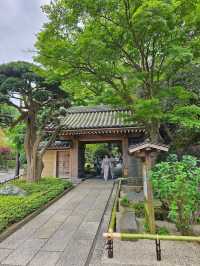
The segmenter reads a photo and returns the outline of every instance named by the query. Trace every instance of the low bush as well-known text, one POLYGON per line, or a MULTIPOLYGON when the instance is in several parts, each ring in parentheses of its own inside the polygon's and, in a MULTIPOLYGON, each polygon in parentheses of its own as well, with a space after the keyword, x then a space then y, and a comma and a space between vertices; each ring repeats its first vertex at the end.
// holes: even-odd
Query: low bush
POLYGON ((35 183, 30 183, 22 180, 18 180, 11 182, 13 184, 23 189, 27 192, 27 196, 24 197, 20 196, 8 196, 0 195, 0 233, 7 227, 12 224, 21 220, 25 217, 44 205, 54 198, 60 194, 67 188, 72 186, 71 182, 55 178, 42 178, 39 182, 35 183))
POLYGON ((156 228, 156 233, 160 235, 168 235, 171 233, 169 231, 166 227, 162 226, 164 227, 160 227, 156 228))
POLYGON ((178 230, 184 235, 191 234, 191 226, 195 221, 194 217, 199 216, 195 215, 200 211, 200 169, 198 166, 198 160, 194 157, 188 155, 179 160, 176 155, 171 155, 167 161, 157 164, 152 171, 151 175, 155 197, 159 198, 165 208, 169 210, 169 218, 175 223, 178 230))
POLYGON ((121 199, 120 204, 121 206, 128 207, 130 206, 130 202, 127 196, 125 196, 121 199))
POLYGON ((135 211, 135 215, 138 217, 144 217, 145 216, 144 203, 143 202, 140 202, 133 204, 133 208, 135 211))

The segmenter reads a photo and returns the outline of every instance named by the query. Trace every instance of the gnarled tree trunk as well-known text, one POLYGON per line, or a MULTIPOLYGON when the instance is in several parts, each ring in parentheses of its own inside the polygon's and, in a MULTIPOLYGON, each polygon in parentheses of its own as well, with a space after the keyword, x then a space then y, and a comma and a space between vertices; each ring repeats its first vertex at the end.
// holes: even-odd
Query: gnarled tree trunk
POLYGON ((40 155, 40 151, 32 151, 32 154, 29 153, 29 160, 27 162, 27 174, 26 179, 29 181, 38 181, 41 177, 42 172, 44 165, 42 160, 42 156, 40 155))
POLYGON ((27 162, 27 172, 26 179, 29 181, 36 181, 40 179, 43 168, 42 156, 41 155, 39 149, 39 145, 41 140, 41 136, 37 133, 36 116, 34 111, 30 111, 26 122, 27 128, 25 136, 25 140, 24 144, 27 162))
POLYGON ((60 127, 59 127, 54 131, 44 147, 40 150, 39 145, 42 139, 42 136, 44 132, 39 132, 41 131, 37 128, 36 121, 36 116, 34 112, 32 111, 33 112, 29 112, 29 115, 27 121, 26 120, 27 127, 24 144, 27 162, 27 171, 26 178, 27 180, 32 182, 37 181, 41 178, 42 171, 44 167, 44 165, 42 159, 44 154, 46 150, 51 144, 55 139, 60 129, 60 127))

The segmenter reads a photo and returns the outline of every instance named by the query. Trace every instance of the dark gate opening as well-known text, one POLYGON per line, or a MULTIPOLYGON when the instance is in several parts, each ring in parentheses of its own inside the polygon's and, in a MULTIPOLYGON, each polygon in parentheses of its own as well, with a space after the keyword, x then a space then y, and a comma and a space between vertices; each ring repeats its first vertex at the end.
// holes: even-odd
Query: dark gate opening
MULTIPOLYGON (((110 141, 108 142, 80 142, 79 147, 79 177, 82 178, 97 178, 102 179, 103 177, 102 168, 101 170, 102 162, 103 158, 107 155, 109 156, 112 162, 114 177, 115 178, 122 176, 123 161, 122 146, 121 141, 110 141)), ((111 179, 111 175, 109 172, 109 176, 111 179)))

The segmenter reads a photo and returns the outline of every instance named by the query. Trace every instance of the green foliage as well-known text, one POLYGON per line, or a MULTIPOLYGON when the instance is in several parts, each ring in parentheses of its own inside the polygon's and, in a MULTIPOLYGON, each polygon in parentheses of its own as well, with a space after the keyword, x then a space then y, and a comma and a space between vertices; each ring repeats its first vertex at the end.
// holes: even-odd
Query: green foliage
POLYGON ((17 115, 17 113, 15 109, 15 108, 7 106, 6 104, 2 104, 1 102, 0 115, 0 126, 6 128, 4 127, 8 127, 8 126, 17 115))
POLYGON ((73 186, 70 182, 54 178, 45 178, 36 183, 29 183, 25 181, 18 180, 11 182, 15 185, 25 190, 29 194, 25 197, 17 196, 0 196, 0 233, 7 227, 12 224, 21 220, 26 216, 41 207, 60 194, 67 188, 73 186))
POLYGON ((124 196, 120 201, 120 205, 125 207, 129 207, 130 206, 130 202, 127 196, 124 196))
POLYGON ((48 69, 48 77, 59 77, 60 81, 64 83, 64 87, 77 102, 85 104, 94 103, 98 101, 116 106, 129 107, 134 111, 134 116, 130 119, 135 119, 145 125, 152 139, 157 137, 161 123, 171 123, 184 127, 199 127, 199 106, 196 100, 196 89, 192 94, 188 92, 188 84, 177 79, 185 71, 189 77, 194 73, 194 69, 187 67, 198 65, 199 61, 200 40, 199 35, 199 1, 187 0, 159 0, 152 1, 146 0, 133 1, 115 0, 99 1, 85 0, 58 0, 42 8, 48 17, 48 21, 38 36, 36 47, 38 51, 37 60, 48 69), (190 110, 196 115, 191 115, 190 110))
POLYGON ((140 202, 133 204, 133 208, 135 212, 135 215, 138 217, 144 217, 145 215, 144 203, 143 202, 140 202))
POLYGON ((169 231, 166 227, 162 226, 164 227, 160 227, 156 228, 156 233, 160 235, 168 235, 171 233, 169 231))
POLYGON ((25 124, 19 124, 12 128, 11 128, 7 130, 7 134, 8 140, 11 146, 17 151, 21 153, 24 152, 24 148, 23 146, 24 142, 24 138, 26 127, 25 129, 25 124))
POLYGON ((23 129, 20 126, 13 131, 10 131, 10 136, 18 150, 21 149, 22 143, 20 132, 24 135, 24 141, 23 141, 26 154, 27 164, 27 179, 37 180, 41 177, 42 167, 42 157, 48 145, 55 140, 57 134, 60 129, 60 116, 63 111, 64 107, 69 107, 68 94, 60 88, 59 81, 55 80, 47 82, 41 74, 44 74, 45 70, 33 64, 26 62, 22 62, 18 61, 0 65, 0 103, 2 103, 15 108, 17 114, 12 121, 12 126, 21 125, 21 123, 25 125, 24 133, 22 133, 23 129), (46 133, 45 129, 50 123, 54 123, 56 129, 50 134, 46 133), (39 151, 39 145, 41 141, 45 141, 43 148, 39 151), (61 112, 60 108, 62 108, 62 112, 61 112))
POLYGON ((92 167, 94 163, 95 158, 102 159, 106 154, 114 156, 114 157, 119 155, 119 146, 113 143, 97 143, 95 144, 87 144, 85 150, 85 163, 90 165, 92 167))
POLYGON ((176 155, 171 155, 166 162, 162 162, 156 165, 153 169, 151 175, 153 185, 153 189, 156 197, 160 199, 163 203, 165 207, 169 208, 169 217, 176 223, 177 229, 181 231, 184 235, 190 232, 192 222, 194 222, 195 213, 199 212, 200 200, 200 193, 199 189, 200 183, 200 168, 197 166, 198 162, 196 158, 191 156, 183 156, 181 160, 178 160, 176 155))
POLYGON ((48 122, 50 122, 54 114, 58 115, 59 107, 62 106, 66 106, 68 103, 66 98, 67 94, 59 87, 59 83, 56 81, 48 82, 40 75, 41 69, 35 65, 27 62, 21 62, 19 61, 0 65, 0 103, 6 104, 13 108, 17 111, 15 116, 16 120, 13 125, 15 125, 21 122, 27 122, 28 118, 33 119, 35 115, 37 119, 37 124, 39 128, 42 127, 43 129, 46 120, 49 119, 48 122))

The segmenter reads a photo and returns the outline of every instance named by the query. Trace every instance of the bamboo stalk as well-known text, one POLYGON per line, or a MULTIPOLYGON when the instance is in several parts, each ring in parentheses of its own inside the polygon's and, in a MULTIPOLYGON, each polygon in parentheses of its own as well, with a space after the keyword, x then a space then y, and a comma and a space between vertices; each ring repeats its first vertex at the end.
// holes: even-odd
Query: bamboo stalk
POLYGON ((131 240, 141 239, 154 240, 162 240, 177 241, 181 241, 196 242, 200 242, 200 236, 185 236, 167 235, 147 234, 139 234, 121 233, 117 233, 112 232, 108 233, 104 233, 103 236, 106 238, 114 239, 131 240))
POLYGON ((109 225, 109 233, 112 233, 114 231, 116 216, 117 208, 117 204, 120 188, 121 190, 121 179, 118 184, 117 193, 116 191, 116 196, 113 206, 112 210, 111 217, 109 225))

